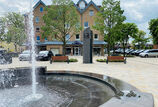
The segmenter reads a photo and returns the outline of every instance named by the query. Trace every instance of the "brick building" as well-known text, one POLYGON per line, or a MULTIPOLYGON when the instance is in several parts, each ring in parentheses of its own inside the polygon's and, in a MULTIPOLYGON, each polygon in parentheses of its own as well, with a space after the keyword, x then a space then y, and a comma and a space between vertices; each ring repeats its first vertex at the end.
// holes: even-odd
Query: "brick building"
MULTIPOLYGON (((74 2, 74 6, 76 7, 76 10, 79 15, 80 22, 83 28, 85 28, 90 27, 93 31, 94 40, 93 47, 93 51, 94 55, 104 55, 104 48, 106 44, 106 42, 104 42, 104 37, 97 31, 93 29, 92 28, 92 27, 95 23, 95 16, 99 10, 100 6, 98 6, 92 1, 91 0, 88 4, 85 0, 79 0, 76 5, 74 2)), ((48 38, 42 39, 41 26, 45 25, 42 18, 45 13, 46 15, 46 11, 44 11, 45 6, 46 7, 45 3, 40 0, 39 0, 37 4, 34 7, 34 21, 35 33, 35 37, 37 44, 38 49, 41 50, 50 50, 55 54, 62 54, 62 47, 63 43, 59 41, 53 40, 50 38, 48 38)), ((82 50, 83 42, 83 31, 80 32, 80 33, 73 36, 67 43, 66 50, 66 54, 69 55, 82 55, 83 48, 82 50)), ((71 35, 66 35, 69 36, 71 35)))

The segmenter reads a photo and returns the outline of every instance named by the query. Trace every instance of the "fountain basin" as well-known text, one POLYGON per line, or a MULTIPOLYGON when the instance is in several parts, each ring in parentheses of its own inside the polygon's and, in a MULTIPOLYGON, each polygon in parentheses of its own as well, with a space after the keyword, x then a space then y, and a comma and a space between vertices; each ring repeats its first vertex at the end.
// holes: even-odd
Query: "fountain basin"
POLYGON ((99 107, 97 106, 106 107, 128 107, 138 107, 153 107, 154 103, 152 95, 147 93, 143 93, 136 88, 122 81, 103 75, 96 74, 90 73, 79 72, 67 71, 47 71, 45 67, 39 67, 37 70, 37 82, 38 80, 37 87, 37 94, 42 94, 43 97, 38 100, 26 101, 26 97, 31 94, 31 69, 29 68, 20 68, 4 70, 0 70, 0 97, 1 101, 0 106, 7 107, 32 107, 37 106, 52 107, 56 107, 58 106, 63 107, 67 106, 68 107, 84 107, 82 106, 91 107, 99 107), (133 96, 127 97, 127 96, 130 92, 131 91, 132 91, 136 94, 134 98, 133 96), (122 96, 120 93, 121 91, 123 94, 122 96))

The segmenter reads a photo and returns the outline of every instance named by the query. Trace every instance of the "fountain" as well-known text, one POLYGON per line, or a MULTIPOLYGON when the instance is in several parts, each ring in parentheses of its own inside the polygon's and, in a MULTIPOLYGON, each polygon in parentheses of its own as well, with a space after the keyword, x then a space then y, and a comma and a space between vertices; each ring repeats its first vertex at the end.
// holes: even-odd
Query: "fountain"
MULTIPOLYGON (((136 88, 127 83, 120 80, 103 75, 96 74, 83 72, 63 71, 49 71, 48 73, 46 67, 36 67, 35 52, 34 30, 33 23, 33 10, 31 4, 30 10, 31 9, 29 17, 30 33, 31 40, 32 64, 32 68, 22 68, 4 69, 0 69, 0 107, 99 107, 153 107, 154 103, 153 96, 150 94, 141 92, 136 88), (38 84, 37 82, 38 79, 38 84)), ((32 0, 31 3, 32 4, 32 0)))
POLYGON ((32 55, 31 53, 32 68, 32 94, 26 97, 25 100, 29 102, 30 101, 36 101, 42 98, 44 96, 41 94, 37 94, 36 89, 36 83, 37 85, 36 78, 36 66, 35 53, 36 55, 35 50, 35 40, 34 39, 35 35, 34 31, 33 18, 34 18, 33 13, 33 7, 32 6, 33 0, 30 0, 30 7, 29 22, 30 31, 31 45, 31 51, 32 55))

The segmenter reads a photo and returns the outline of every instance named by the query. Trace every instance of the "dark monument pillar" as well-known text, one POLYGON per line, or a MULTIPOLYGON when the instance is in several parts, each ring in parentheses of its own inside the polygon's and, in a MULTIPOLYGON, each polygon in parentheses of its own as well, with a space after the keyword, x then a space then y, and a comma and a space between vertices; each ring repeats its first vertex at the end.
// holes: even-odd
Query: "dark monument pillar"
POLYGON ((93 57, 92 59, 93 55, 92 57, 93 43, 93 32, 89 29, 91 28, 88 28, 84 30, 83 37, 83 63, 93 63, 93 57))

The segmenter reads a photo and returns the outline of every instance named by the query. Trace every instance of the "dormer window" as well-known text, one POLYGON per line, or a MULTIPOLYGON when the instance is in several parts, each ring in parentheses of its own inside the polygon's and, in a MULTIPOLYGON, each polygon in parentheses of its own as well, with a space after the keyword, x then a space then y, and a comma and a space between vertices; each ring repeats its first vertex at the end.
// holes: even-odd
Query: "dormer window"
POLYGON ((89 13, 90 16, 94 16, 94 11, 92 10, 90 10, 89 13))
POLYGON ((84 9, 85 7, 85 2, 81 1, 79 5, 80 9, 84 9))
POLYGON ((40 7, 40 12, 43 12, 43 7, 40 7))

